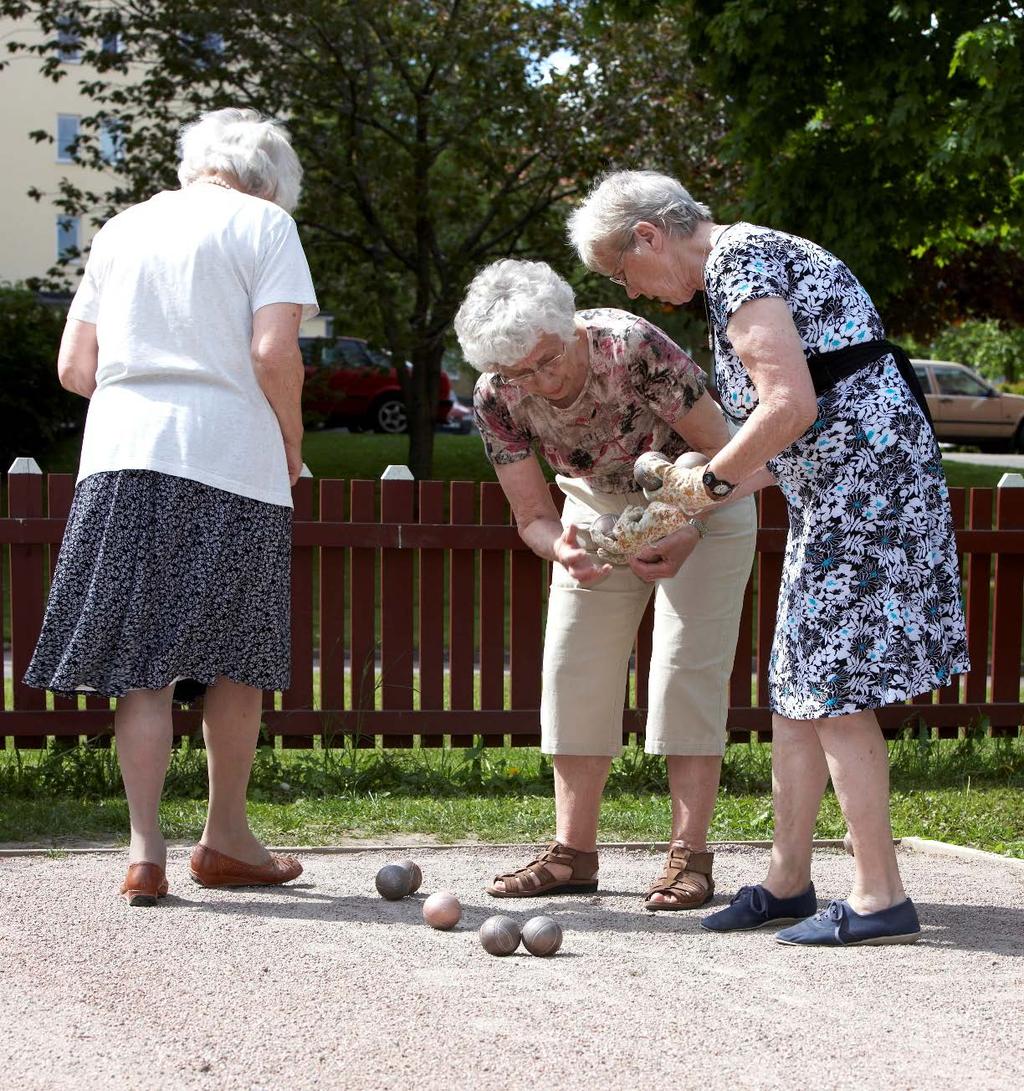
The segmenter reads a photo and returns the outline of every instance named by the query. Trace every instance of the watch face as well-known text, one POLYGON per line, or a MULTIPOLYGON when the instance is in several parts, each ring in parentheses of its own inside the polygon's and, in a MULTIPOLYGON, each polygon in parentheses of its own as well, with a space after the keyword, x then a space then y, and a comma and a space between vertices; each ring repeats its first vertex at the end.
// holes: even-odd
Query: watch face
POLYGON ((734 487, 731 483, 719 479, 712 471, 709 470, 704 473, 702 480, 706 491, 711 495, 717 498, 723 498, 729 495, 734 487))

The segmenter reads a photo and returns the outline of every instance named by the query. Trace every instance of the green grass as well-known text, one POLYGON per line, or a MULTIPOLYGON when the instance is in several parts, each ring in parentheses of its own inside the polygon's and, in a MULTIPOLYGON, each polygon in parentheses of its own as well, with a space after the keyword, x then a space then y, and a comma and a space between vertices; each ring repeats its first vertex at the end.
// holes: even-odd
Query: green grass
MULTIPOLYGON (((275 843, 329 844, 344 838, 427 834, 440 840, 535 841, 551 835, 554 822, 551 762, 534 749, 414 749, 405 751, 322 749, 304 752, 259 749, 249 791, 253 821, 261 837, 275 843)), ((953 841, 1024 858, 1024 738, 992 740, 975 733, 959 740, 937 740, 925 732, 891 743, 893 828, 899 837, 913 835, 953 841)), ((0 754, 0 841, 125 840, 127 816, 114 751, 81 747, 71 750, 0 754)), ((630 746, 613 766, 602 814, 601 838, 608 840, 662 840, 667 835, 669 816, 664 762, 630 746)), ((711 832, 714 839, 757 839, 771 837, 770 746, 754 743, 729 747, 723 771, 723 785, 711 832)), ((206 784, 204 751, 187 745, 173 755, 161 817, 168 837, 198 838, 204 819, 206 784)), ((817 830, 820 837, 840 837, 845 827, 832 793, 823 802, 817 830)))
MULTIPOLYGON (((551 798, 529 795, 438 797, 431 795, 398 795, 371 793, 364 797, 350 796, 319 800, 301 798, 288 803, 255 802, 249 806, 253 829, 267 843, 329 845, 351 837, 396 839, 413 833, 431 835, 439 841, 539 842, 553 836, 554 808, 551 798)), ((1019 789, 974 788, 970 790, 947 788, 894 794, 891 802, 895 836, 921 836, 1024 858, 1024 826, 1019 789)), ((128 812, 123 797, 88 801, 69 799, 0 800, 0 842, 40 842, 57 845, 71 840, 127 842, 128 812)), ((609 792, 603 805, 600 840, 655 841, 667 839, 670 816, 666 795, 609 792)), ((770 839, 772 832, 770 795, 721 792, 710 832, 711 840, 770 839)), ((206 808, 203 800, 166 800, 161 807, 161 827, 170 839, 197 840, 203 829, 206 808)), ((842 838, 845 828, 835 797, 829 793, 823 801, 816 832, 822 838, 842 838)))

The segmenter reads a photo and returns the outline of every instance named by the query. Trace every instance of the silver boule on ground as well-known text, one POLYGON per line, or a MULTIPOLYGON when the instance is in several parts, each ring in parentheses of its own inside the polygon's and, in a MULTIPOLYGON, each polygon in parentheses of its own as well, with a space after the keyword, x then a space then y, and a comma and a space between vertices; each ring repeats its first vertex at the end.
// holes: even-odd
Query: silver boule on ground
POLYGON ((521 936, 521 930, 519 924, 512 918, 503 914, 496 914, 486 919, 479 929, 479 937, 481 945, 488 953, 498 956, 506 956, 515 951, 519 945, 521 936))
POLYGON ((532 954, 539 957, 549 957, 555 954, 561 948, 563 940, 563 930, 556 920, 549 916, 532 916, 522 927, 522 941, 525 948, 532 954))

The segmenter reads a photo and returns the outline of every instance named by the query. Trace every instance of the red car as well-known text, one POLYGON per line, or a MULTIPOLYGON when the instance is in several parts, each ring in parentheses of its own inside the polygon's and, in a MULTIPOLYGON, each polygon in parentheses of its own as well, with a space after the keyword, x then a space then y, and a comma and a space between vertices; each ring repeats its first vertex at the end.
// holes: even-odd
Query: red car
MULTIPOLYGON (((388 354, 370 347, 364 340, 352 337, 320 338, 302 337, 299 342, 305 366, 306 379, 303 394, 304 418, 308 424, 344 424, 354 429, 370 429, 377 432, 395 434, 407 432, 408 417, 398 377, 388 354)), ((450 379, 441 371, 435 424, 445 425, 453 406, 450 379)))

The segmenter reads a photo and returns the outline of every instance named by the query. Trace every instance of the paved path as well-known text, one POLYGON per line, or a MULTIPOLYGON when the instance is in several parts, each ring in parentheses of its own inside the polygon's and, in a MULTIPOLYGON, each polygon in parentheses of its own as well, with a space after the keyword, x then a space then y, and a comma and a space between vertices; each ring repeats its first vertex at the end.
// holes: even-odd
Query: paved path
MULTIPOLYGON (((901 864, 926 926, 924 940, 915 946, 818 951, 781 947, 768 931, 717 937, 698 931, 698 914, 645 914, 636 892, 654 876, 657 860, 644 851, 604 850, 601 894, 595 898, 492 902, 479 889, 493 872, 526 859, 491 846, 450 851, 417 850, 425 878, 422 894, 398 903, 383 903, 372 890, 374 873, 393 853, 306 857, 306 874, 291 889, 225 892, 204 890, 187 882, 183 852, 170 862, 171 895, 160 909, 130 910, 111 893, 122 863, 112 856, 0 859, 0 1084, 11 1089, 352 1089, 663 1088, 919 1088, 1020 1089, 1024 1078, 1024 876, 999 863, 901 853, 901 864), (563 952, 551 959, 488 956, 478 945, 475 928, 499 907, 519 917, 546 910, 566 928, 563 952), (465 905, 464 925, 452 933, 434 932, 420 922, 421 895, 439 888, 455 890, 465 905)), ((763 872, 765 849, 730 847, 719 850, 715 871, 723 897, 763 872)), ((841 851, 818 850, 814 874, 823 899, 846 892, 853 864, 841 851)))
POLYGON ((967 453, 958 453, 943 451, 943 458, 951 461, 1011 467, 1018 470, 1024 470, 1024 454, 999 453, 995 454, 967 453))

